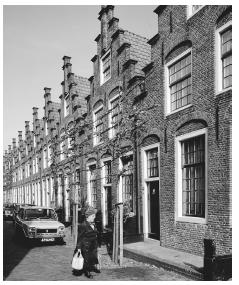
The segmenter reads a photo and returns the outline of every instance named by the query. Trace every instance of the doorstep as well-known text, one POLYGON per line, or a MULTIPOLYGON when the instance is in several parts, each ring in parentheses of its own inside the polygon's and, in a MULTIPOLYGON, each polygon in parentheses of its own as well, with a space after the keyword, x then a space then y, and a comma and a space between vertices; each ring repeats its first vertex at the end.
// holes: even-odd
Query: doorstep
POLYGON ((146 239, 145 241, 132 243, 128 244, 124 244, 124 256, 130 258, 157 266, 168 270, 173 271, 193 279, 194 280, 203 280, 203 264, 204 260, 202 256, 199 256, 180 251, 173 249, 162 247, 158 241, 151 239, 146 239))

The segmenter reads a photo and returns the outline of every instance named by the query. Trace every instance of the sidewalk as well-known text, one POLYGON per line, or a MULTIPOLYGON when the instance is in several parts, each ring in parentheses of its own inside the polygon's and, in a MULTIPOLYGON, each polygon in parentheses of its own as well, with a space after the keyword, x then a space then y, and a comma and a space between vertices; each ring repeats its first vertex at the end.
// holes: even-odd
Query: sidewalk
POLYGON ((124 256, 140 261, 149 263, 159 267, 174 271, 196 280, 203 280, 203 257, 194 255, 184 252, 176 250, 163 247, 159 246, 159 241, 148 239, 146 241, 127 244, 124 244, 124 256))

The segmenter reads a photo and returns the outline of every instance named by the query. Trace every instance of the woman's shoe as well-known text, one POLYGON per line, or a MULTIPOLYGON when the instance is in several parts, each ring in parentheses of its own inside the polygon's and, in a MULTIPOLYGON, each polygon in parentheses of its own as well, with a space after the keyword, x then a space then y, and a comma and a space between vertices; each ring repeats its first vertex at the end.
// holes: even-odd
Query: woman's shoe
POLYGON ((86 271, 85 274, 86 277, 90 279, 93 279, 93 276, 90 272, 86 271))
POLYGON ((99 269, 95 268, 94 271, 96 273, 101 273, 101 271, 99 269))

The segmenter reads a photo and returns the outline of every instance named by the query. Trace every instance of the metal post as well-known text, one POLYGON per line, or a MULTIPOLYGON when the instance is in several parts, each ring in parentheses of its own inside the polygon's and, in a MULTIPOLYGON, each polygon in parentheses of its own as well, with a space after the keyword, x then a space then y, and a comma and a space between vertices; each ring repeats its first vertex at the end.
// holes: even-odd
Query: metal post
POLYGON ((120 252, 119 257, 120 255, 119 262, 120 266, 122 265, 123 261, 123 204, 121 204, 119 205, 120 215, 120 233, 119 231, 120 237, 120 252))

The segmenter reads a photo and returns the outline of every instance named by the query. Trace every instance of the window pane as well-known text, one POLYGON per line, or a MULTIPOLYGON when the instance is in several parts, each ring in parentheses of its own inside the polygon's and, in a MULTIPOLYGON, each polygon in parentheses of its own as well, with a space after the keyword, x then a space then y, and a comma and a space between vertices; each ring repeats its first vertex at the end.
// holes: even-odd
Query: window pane
POLYGON ((147 169, 148 177, 157 177, 159 175, 158 168, 158 149, 156 148, 157 149, 153 149, 147 152, 147 169))
POLYGON ((183 203, 182 207, 184 216, 205 217, 205 136, 203 135, 182 142, 182 184, 183 194, 182 192, 183 203))
POLYGON ((171 111, 173 111, 177 109, 187 105, 191 103, 191 70, 191 54, 190 54, 186 56, 169 68, 169 75, 170 73, 169 80, 170 84, 171 104, 171 111))

